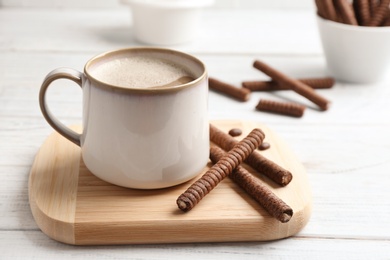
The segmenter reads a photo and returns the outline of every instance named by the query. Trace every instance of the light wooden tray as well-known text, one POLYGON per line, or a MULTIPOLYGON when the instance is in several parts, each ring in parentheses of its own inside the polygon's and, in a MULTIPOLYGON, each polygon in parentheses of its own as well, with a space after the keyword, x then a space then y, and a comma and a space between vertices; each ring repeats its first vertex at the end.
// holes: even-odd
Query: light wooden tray
POLYGON ((260 178, 282 199, 293 208, 294 214, 288 223, 281 223, 272 217, 239 187, 228 178, 224 180, 212 191, 190 212, 184 213, 177 208, 176 199, 195 180, 170 188, 155 190, 139 190, 123 188, 109 184, 92 175, 85 166, 81 158, 80 148, 56 133, 51 134, 42 146, 37 154, 31 170, 29 184, 29 196, 32 213, 38 225, 45 234, 54 239, 65 243, 81 245, 104 244, 180 243, 191 242, 263 241, 279 239, 294 235, 304 227, 310 218, 311 208, 311 193, 305 169, 285 144, 271 131, 261 124, 251 122, 231 121, 217 121, 212 123, 222 130, 227 131, 234 127, 242 128, 243 132, 242 138, 257 126, 266 133, 265 141, 271 144, 271 148, 260 153, 294 173, 292 183, 282 188, 265 177, 255 173, 260 178))

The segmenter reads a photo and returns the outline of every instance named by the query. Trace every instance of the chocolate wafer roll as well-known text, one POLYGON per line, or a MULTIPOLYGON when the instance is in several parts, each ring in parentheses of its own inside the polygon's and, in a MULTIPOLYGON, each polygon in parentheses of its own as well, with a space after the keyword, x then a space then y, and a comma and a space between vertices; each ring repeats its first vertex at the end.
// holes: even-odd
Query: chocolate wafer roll
POLYGON ((325 19, 337 22, 340 22, 341 20, 334 5, 333 0, 315 0, 315 3, 317 7, 317 14, 321 17, 325 19))
POLYGON ((257 105, 256 108, 257 110, 265 112, 269 112, 284 115, 296 117, 302 117, 305 109, 305 107, 299 104, 288 102, 280 102, 263 99, 261 99, 257 105))
POLYGON ((370 11, 370 17, 373 17, 375 10, 379 4, 379 0, 367 0, 369 1, 370 11))
POLYGON ((323 3, 324 12, 329 20, 337 22, 338 20, 338 16, 334 5, 333 0, 319 0, 324 2, 323 3))
MULTIPOLYGON (((281 84, 275 81, 271 80, 272 81, 246 81, 242 82, 242 87, 248 89, 252 91, 266 91, 287 90, 291 90, 288 86, 281 84)), ((324 77, 326 78, 306 78, 296 79, 298 80, 314 89, 325 89, 333 87, 333 86, 335 82, 333 78, 329 77, 324 77)))
POLYGON ((270 80, 272 81, 246 81, 242 82, 242 87, 246 89, 248 89, 253 92, 254 91, 268 91, 288 89, 288 88, 284 86, 280 86, 277 82, 270 80))
POLYGON ((284 85, 299 94, 311 101, 318 106, 323 110, 326 110, 328 107, 329 101, 324 98, 315 92, 312 88, 296 79, 291 78, 277 70, 262 62, 258 60, 254 62, 253 66, 264 73, 271 77, 275 81, 282 85, 284 85))
POLYGON ((328 89, 333 87, 335 83, 335 82, 334 78, 330 77, 325 77, 323 78, 302 78, 298 79, 298 80, 314 89, 328 89))
MULTIPOLYGON (((255 151, 244 161, 258 172, 265 175, 279 185, 284 186, 288 185, 291 181, 293 177, 290 171, 287 170, 270 160, 261 155, 260 153, 255 151)), ((232 137, 211 124, 210 125, 210 140, 217 145, 226 151, 230 150, 239 142, 232 137)))
POLYGON ((389 8, 390 0, 381 0, 379 5, 376 7, 369 23, 368 26, 378 26, 385 22, 386 19, 388 14, 389 8))
POLYGON ((336 8, 339 12, 341 16, 342 20, 342 22, 347 24, 354 25, 358 25, 357 19, 356 19, 353 8, 351 4, 348 0, 333 0, 334 4, 336 8))
POLYGON ((322 0, 315 0, 315 2, 317 9, 317 14, 321 17, 325 19, 329 19, 329 18, 326 12, 325 13, 324 1, 322 0))
POLYGON ((358 24, 363 26, 367 26, 369 23, 371 19, 370 6, 369 0, 353 0, 353 6, 355 13, 357 21, 358 19, 358 24))
POLYGON ((183 193, 179 196, 176 202, 178 207, 183 211, 189 211, 199 203, 203 197, 204 197, 214 188, 218 185, 218 183, 228 176, 240 164, 261 144, 265 136, 263 132, 259 129, 256 128, 250 132, 249 135, 239 142, 214 165, 199 179, 194 183, 183 193))
POLYGON ((390 8, 388 12, 387 18, 382 25, 383 26, 390 26, 390 8))
POLYGON ((231 85, 211 77, 209 79, 209 88, 222 93, 241 101, 247 101, 250 97, 250 91, 246 89, 240 88, 235 87, 231 85))
MULTIPOLYGON (((280 222, 284 223, 288 222, 291 218, 293 214, 292 208, 288 205, 281 199, 277 196, 264 184, 245 169, 241 166, 237 166, 233 172, 228 176, 243 189, 257 202, 272 216, 279 220, 280 222)), ((210 147, 210 158, 213 163, 217 163, 226 154, 222 149, 218 147, 210 147)))

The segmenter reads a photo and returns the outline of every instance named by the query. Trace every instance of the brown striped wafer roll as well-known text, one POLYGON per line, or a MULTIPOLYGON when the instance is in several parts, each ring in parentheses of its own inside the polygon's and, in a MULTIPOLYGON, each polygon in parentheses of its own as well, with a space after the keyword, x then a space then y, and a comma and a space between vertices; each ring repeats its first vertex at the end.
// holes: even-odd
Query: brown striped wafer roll
POLYGON ((323 110, 327 110, 329 101, 324 98, 315 92, 312 88, 296 79, 291 78, 277 70, 269 66, 263 62, 256 60, 253 65, 257 69, 261 71, 271 77, 275 81, 282 85, 285 85, 292 90, 306 98, 311 101, 318 106, 323 110))
POLYGON ((353 0, 353 7, 355 12, 356 18, 358 21, 359 25, 366 26, 368 25, 371 19, 370 9, 370 5, 369 0, 353 0))
MULTIPOLYGON (((264 91, 283 90, 280 88, 284 88, 284 85, 283 87, 278 84, 277 82, 271 80, 269 81, 246 81, 242 82, 242 87, 246 89, 248 89, 253 92, 254 91, 264 91)), ((289 88, 285 87, 286 90, 289 88)))
POLYGON ((379 4, 379 1, 377 0, 367 0, 369 1, 370 11, 370 16, 371 18, 374 14, 375 10, 379 4))
MULTIPOLYGON (((237 166, 233 172, 228 176, 243 189, 272 216, 279 220, 280 222, 284 223, 288 222, 291 218, 293 214, 293 209, 277 196, 264 184, 260 180, 256 178, 244 168, 241 166, 237 166)), ((217 147, 210 147, 210 158, 213 163, 216 163, 223 158, 226 153, 221 148, 217 147)))
POLYGON ((225 178, 239 165, 261 144, 265 136, 263 132, 259 129, 255 128, 249 134, 249 135, 239 142, 214 165, 185 191, 178 198, 176 202, 178 207, 183 211, 189 211, 196 205, 213 189, 225 178))
MULTIPOLYGON (((276 82, 271 80, 269 81, 246 81, 242 82, 242 87, 246 89, 248 89, 253 92, 254 91, 264 91, 283 90, 280 88, 284 88, 284 86, 282 87, 276 82)), ((288 89, 286 86, 286 90, 288 89)))
MULTIPOLYGON (((253 152, 246 160, 245 162, 258 172, 265 175, 276 183, 282 186, 288 185, 291 181, 293 177, 290 171, 287 170, 270 160, 263 156, 257 152, 253 152)), ((230 150, 239 142, 232 137, 211 124, 210 125, 210 139, 213 143, 217 145, 226 151, 230 150)))
POLYGON ((358 25, 358 23, 355 16, 353 8, 351 4, 348 0, 333 0, 336 9, 337 9, 341 16, 343 23, 349 24, 352 25, 358 25))
MULTIPOLYGON (((290 90, 287 85, 280 84, 277 82, 272 80, 270 81, 248 81, 242 82, 242 87, 248 89, 252 91, 265 91, 286 90, 290 90)), ((314 89, 327 89, 333 87, 333 86, 335 82, 333 78, 329 77, 324 77, 326 78, 302 78, 298 79, 298 80, 314 89)))
POLYGON ((333 0, 315 0, 315 3, 317 7, 317 14, 321 17, 325 19, 337 22, 341 22, 341 18, 340 18, 334 5, 333 0))
POLYGON ((322 0, 315 0, 315 2, 317 9, 317 14, 321 17, 325 19, 329 19, 329 18, 326 12, 325 13, 324 1, 322 0))
POLYGON ((301 105, 295 103, 287 102, 280 102, 263 99, 261 99, 257 105, 256 108, 257 110, 265 112, 277 113, 278 114, 296 117, 302 117, 305 109, 305 107, 301 105))
POLYGON ((323 78, 302 78, 298 79, 298 80, 314 89, 328 89, 333 87, 335 83, 335 82, 334 78, 330 77, 325 77, 323 78))
POLYGON ((231 85, 211 77, 209 79, 209 88, 227 95, 236 99, 240 101, 247 101, 250 97, 250 91, 246 89, 240 88, 235 87, 231 85))
POLYGON ((387 18, 382 25, 383 26, 390 26, 390 10, 389 8, 387 18))
POLYGON ((326 15, 329 20, 337 22, 338 21, 337 14, 333 1, 334 0, 320 0, 323 1, 323 5, 324 11, 326 15))
POLYGON ((387 17, 389 8, 390 0, 381 0, 379 4, 375 9, 370 21, 368 24, 368 26, 378 26, 382 24, 385 20, 387 17))
POLYGON ((369 1, 370 9, 370 13, 371 17, 373 17, 377 7, 379 7, 380 1, 381 0, 367 0, 369 1))

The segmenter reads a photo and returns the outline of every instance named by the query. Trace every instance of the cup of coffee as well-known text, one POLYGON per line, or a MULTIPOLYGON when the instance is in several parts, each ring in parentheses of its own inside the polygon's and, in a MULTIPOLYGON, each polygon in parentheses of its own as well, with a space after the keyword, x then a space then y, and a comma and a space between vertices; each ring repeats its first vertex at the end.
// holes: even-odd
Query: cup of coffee
POLYGON ((207 114, 208 92, 207 72, 205 66, 199 59, 184 53, 168 49, 140 47, 117 50, 98 55, 87 62, 83 72, 68 68, 55 69, 48 74, 42 84, 39 97, 41 110, 48 123, 60 134, 81 147, 82 159, 89 170, 100 179, 119 186, 142 189, 154 189, 172 186, 188 181, 200 173, 207 163, 209 151, 209 126, 207 114), (83 89, 83 100, 82 133, 77 133, 64 125, 50 113, 46 100, 46 92, 51 83, 58 79, 68 79, 75 82, 83 89))

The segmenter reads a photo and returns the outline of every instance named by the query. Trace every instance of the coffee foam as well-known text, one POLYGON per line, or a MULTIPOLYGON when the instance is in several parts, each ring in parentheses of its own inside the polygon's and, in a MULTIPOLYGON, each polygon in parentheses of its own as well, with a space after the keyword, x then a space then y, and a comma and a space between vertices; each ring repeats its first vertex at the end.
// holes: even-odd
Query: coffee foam
POLYGON ((92 76, 101 81, 108 84, 128 88, 157 88, 162 87, 162 88, 180 85, 194 80, 194 78, 182 67, 172 62, 155 57, 137 56, 133 56, 131 57, 120 57, 102 62, 93 68, 91 72, 92 76))

